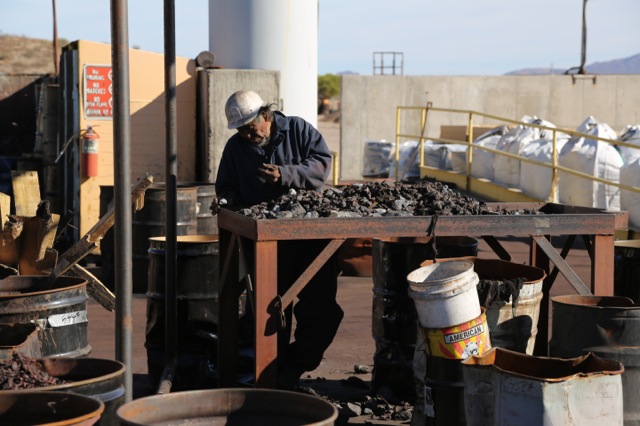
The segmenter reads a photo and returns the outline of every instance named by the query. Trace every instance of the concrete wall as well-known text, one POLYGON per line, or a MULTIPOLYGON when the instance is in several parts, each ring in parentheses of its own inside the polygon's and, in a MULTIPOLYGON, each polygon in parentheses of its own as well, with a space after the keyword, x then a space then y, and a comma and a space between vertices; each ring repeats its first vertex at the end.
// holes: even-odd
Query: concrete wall
POLYGON ((206 83, 206 105, 205 118, 208 122, 206 133, 206 138, 208 142, 205 147, 205 160, 204 174, 209 182, 215 182, 218 166, 223 149, 227 141, 237 131, 227 129, 227 122, 224 110, 225 103, 231 94, 239 90, 252 90, 258 93, 265 102, 279 105, 280 93, 280 73, 276 71, 248 70, 240 69, 212 69, 204 70, 207 74, 206 83))
MULTIPOLYGON (((342 180, 361 179, 363 150, 367 140, 384 140, 396 142, 396 111, 399 106, 425 107, 431 101, 434 107, 471 110, 519 121, 524 115, 536 116, 563 128, 574 129, 590 115, 619 132, 627 125, 640 123, 640 108, 636 105, 640 95, 640 75, 623 75, 571 76, 567 75, 527 76, 363 76, 344 75, 342 79, 341 98, 341 149, 340 176, 342 180)), ((468 115, 437 112, 429 112, 425 134, 428 137, 439 137, 441 125, 467 125, 468 115)), ((420 134, 419 112, 408 113, 402 115, 400 133, 420 134)), ((476 118, 473 125, 491 125, 500 123, 494 120, 476 118)))

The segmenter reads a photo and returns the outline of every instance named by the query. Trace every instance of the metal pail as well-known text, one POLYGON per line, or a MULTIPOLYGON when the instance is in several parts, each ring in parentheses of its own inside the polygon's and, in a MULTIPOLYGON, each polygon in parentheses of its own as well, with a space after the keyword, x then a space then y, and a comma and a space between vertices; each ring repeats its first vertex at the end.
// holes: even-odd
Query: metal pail
MULTIPOLYGON (((202 388, 197 384, 205 380, 204 370, 211 356, 215 356, 216 348, 214 337, 217 333, 218 314, 217 305, 219 282, 219 244, 217 235, 190 235, 177 237, 177 322, 180 328, 178 336, 179 359, 178 374, 189 387, 186 389, 202 388)), ((149 239, 149 265, 147 299, 147 322, 145 344, 148 354, 149 371, 153 380, 164 363, 164 358, 155 352, 164 352, 165 342, 165 273, 166 241, 165 237, 154 237, 149 239)))
POLYGON ((72 426, 90 426, 99 421, 105 405, 99 400, 91 397, 63 392, 21 391, 2 391, 0 395, 0 424, 7 425, 72 426))
POLYGON ((317 397, 289 391, 258 389, 214 389, 171 393, 140 398, 124 405, 116 411, 122 425, 138 426, 163 424, 180 425, 206 425, 229 424, 247 425, 256 424, 263 426, 290 426, 299 425, 328 426, 333 425, 338 416, 337 408, 329 402, 317 397))
POLYGON ((43 358, 38 360, 42 365, 45 372, 51 376, 59 378, 69 383, 37 388, 36 390, 49 392, 53 391, 70 392, 95 398, 104 403, 104 410, 97 425, 111 426, 117 423, 116 411, 124 402, 124 376, 126 368, 123 363, 114 360, 91 358, 43 358))
POLYGON ((91 350, 87 336, 88 329, 86 281, 80 278, 68 277, 60 277, 50 285, 48 276, 37 276, 15 275, 0 281, 0 323, 33 323, 37 325, 42 357, 59 356, 75 357, 87 355, 91 350))
POLYGON ((552 337, 549 344, 549 355, 566 358, 582 355, 588 352, 592 352, 602 357, 619 361, 624 365, 625 371, 622 376, 622 384, 624 392, 624 424, 637 424, 640 420, 640 401, 637 397, 639 380, 640 354, 640 306, 634 304, 632 300, 625 297, 609 296, 573 296, 557 296, 552 298, 552 337))
POLYGON ((485 426, 500 424, 535 425, 569 425, 582 426, 621 425, 623 417, 623 392, 620 375, 625 370, 619 361, 599 358, 593 354, 568 359, 537 357, 495 347, 484 355, 470 357, 461 362, 464 382, 465 417, 468 425, 485 426))
POLYGON ((487 307, 480 298, 481 306, 485 306, 487 319, 493 347, 498 347, 532 355, 537 334, 541 300, 543 296, 542 291, 543 280, 546 276, 545 272, 539 268, 496 259, 474 259, 474 268, 480 279, 480 285, 485 280, 511 280, 521 278, 525 278, 514 308, 512 295, 507 302, 496 298, 487 307))

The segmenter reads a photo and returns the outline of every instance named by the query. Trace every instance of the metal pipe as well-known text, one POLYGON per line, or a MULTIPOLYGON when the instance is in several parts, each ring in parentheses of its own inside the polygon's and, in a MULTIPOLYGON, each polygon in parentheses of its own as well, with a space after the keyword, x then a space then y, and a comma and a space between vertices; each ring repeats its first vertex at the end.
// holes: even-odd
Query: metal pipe
POLYGON ((171 385, 167 378, 173 379, 177 365, 177 222, 177 145, 176 82, 175 20, 175 0, 164 0, 164 35, 165 95, 166 154, 166 177, 165 181, 166 189, 166 241, 165 264, 165 313, 165 369, 163 373, 163 380, 160 384, 159 393, 170 391, 171 385))
POLYGON ((132 303, 131 299, 132 289, 132 236, 130 145, 130 107, 128 39, 128 0, 111 0, 111 24, 113 87, 113 124, 114 158, 115 242, 117 249, 114 256, 115 268, 116 311, 116 359, 124 363, 126 367, 124 379, 125 391, 125 402, 132 401, 132 303))

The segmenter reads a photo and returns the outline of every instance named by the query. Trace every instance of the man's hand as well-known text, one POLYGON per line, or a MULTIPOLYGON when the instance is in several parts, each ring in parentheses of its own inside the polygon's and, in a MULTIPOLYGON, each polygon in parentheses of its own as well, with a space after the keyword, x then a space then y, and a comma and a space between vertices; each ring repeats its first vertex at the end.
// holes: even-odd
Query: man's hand
POLYGON ((214 197, 210 206, 210 210, 211 210, 213 216, 217 215, 219 212, 221 208, 221 206, 226 205, 228 204, 227 200, 223 198, 214 197))
POLYGON ((277 165, 269 164, 264 163, 262 168, 258 168, 259 175, 264 178, 267 183, 274 184, 281 182, 281 176, 279 167, 277 165))

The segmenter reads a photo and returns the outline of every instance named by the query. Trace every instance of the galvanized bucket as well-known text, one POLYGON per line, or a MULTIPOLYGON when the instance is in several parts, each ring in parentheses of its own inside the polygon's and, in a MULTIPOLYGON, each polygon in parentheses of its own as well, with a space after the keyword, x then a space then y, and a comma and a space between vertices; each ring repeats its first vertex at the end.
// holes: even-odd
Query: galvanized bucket
POLYGON ((63 392, 19 391, 2 391, 0 395, 0 424, 5 425, 73 426, 90 426, 99 421, 105 405, 99 400, 91 397, 63 392))
POLYGON ((135 400, 124 405, 116 411, 121 424, 126 425, 138 426, 164 424, 179 425, 208 425, 227 424, 273 426, 311 425, 318 426, 333 425, 338 416, 337 408, 326 400, 313 396, 287 391, 260 389, 213 389, 160 394, 135 400))
POLYGON ((17 323, 21 324, 32 323, 36 324, 38 331, 37 335, 40 342, 41 355, 45 357, 56 356, 77 357, 87 355, 91 350, 87 336, 88 326, 86 281, 79 278, 69 277, 60 277, 54 282, 50 284, 48 276, 24 276, 16 275, 0 281, 0 323, 17 323))
POLYGON ((568 359, 536 357, 495 347, 483 356, 468 358, 461 363, 464 382, 464 400, 466 423, 470 426, 504 424, 531 425, 567 425, 586 426, 621 425, 623 420, 623 394, 621 378, 624 368, 620 362, 601 358, 591 353, 581 357, 568 359))
POLYGON ((486 307, 486 314, 493 347, 498 347, 532 355, 537 334, 541 300, 543 296, 542 290, 543 282, 546 276, 544 270, 536 267, 495 259, 474 259, 474 269, 481 280, 510 280, 520 278, 525 278, 514 307, 512 295, 507 302, 500 300, 494 300, 489 306, 485 306, 482 299, 480 301, 481 305, 486 307))
POLYGON ((640 401, 637 397, 640 380, 640 305, 635 305, 632 300, 625 297, 605 296, 557 296, 552 298, 552 336, 549 346, 549 355, 564 357, 578 356, 591 351, 600 356, 620 361, 626 370, 622 376, 622 383, 624 391, 624 419, 626 424, 636 424, 640 422, 640 401))

